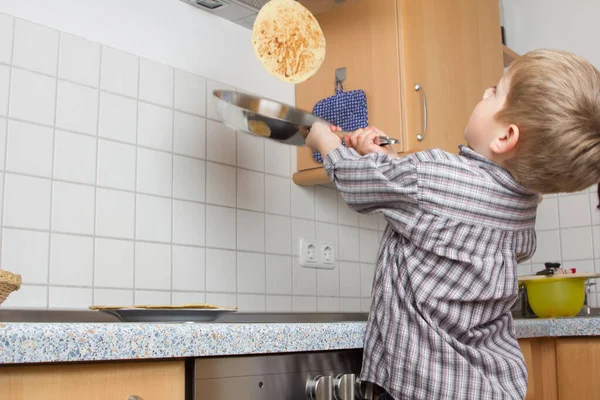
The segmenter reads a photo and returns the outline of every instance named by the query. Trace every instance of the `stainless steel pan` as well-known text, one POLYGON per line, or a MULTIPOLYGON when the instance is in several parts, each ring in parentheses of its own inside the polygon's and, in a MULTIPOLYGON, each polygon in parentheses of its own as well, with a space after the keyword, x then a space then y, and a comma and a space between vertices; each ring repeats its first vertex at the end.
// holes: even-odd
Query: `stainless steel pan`
MULTIPOLYGON (((234 129, 261 136, 291 145, 301 146, 305 145, 305 140, 313 123, 320 121, 327 124, 331 124, 319 118, 312 114, 282 103, 272 100, 232 91, 216 90, 213 93, 217 111, 224 123, 234 129)), ((384 145, 400 143, 400 140, 393 139, 386 136, 380 136, 377 144, 384 145)), ((345 133, 339 132, 341 136, 345 133)))

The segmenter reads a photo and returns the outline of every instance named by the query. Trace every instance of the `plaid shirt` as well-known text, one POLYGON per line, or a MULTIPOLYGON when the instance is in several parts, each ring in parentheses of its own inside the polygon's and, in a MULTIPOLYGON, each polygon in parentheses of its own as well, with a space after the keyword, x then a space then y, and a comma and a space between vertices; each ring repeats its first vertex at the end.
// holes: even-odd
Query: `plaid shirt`
POLYGON ((344 147, 334 150, 326 157, 325 168, 350 208, 362 213, 382 212, 388 224, 380 244, 373 286, 371 310, 366 332, 361 379, 378 384, 396 399, 522 399, 526 395, 527 371, 515 334, 511 310, 517 296, 517 263, 531 257, 536 249, 535 221, 538 196, 521 185, 504 169, 463 145, 458 156, 439 150, 430 150, 393 159, 377 152, 363 157, 344 147))

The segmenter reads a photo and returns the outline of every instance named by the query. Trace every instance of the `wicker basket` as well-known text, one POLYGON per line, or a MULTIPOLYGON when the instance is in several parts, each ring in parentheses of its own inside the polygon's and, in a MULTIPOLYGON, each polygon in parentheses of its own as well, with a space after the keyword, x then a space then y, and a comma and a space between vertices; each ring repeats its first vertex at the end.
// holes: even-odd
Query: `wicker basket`
POLYGON ((0 269, 0 305, 4 302, 10 293, 14 291, 19 290, 21 285, 21 276, 4 270, 0 269))

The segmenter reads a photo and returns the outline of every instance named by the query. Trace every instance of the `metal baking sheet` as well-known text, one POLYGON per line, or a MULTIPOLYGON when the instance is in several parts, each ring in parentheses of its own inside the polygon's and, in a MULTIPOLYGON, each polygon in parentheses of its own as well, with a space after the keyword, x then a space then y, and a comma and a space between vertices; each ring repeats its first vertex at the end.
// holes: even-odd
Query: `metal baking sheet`
POLYGON ((228 309, 194 309, 188 308, 172 309, 151 309, 132 308, 126 309, 101 310, 101 311, 115 316, 124 322, 162 322, 169 323, 202 322, 213 321, 220 316, 224 314, 236 312, 238 310, 228 309))

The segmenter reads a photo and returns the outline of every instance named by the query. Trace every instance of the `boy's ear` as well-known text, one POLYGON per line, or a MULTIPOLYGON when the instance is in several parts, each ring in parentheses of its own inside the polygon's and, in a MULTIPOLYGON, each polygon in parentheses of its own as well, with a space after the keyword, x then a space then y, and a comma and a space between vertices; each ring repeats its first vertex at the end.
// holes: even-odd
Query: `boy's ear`
POLYGON ((504 129, 502 133, 495 138, 490 144, 490 149, 493 153, 500 154, 505 154, 513 150, 516 146, 519 140, 520 133, 519 129, 516 125, 512 124, 504 129))

